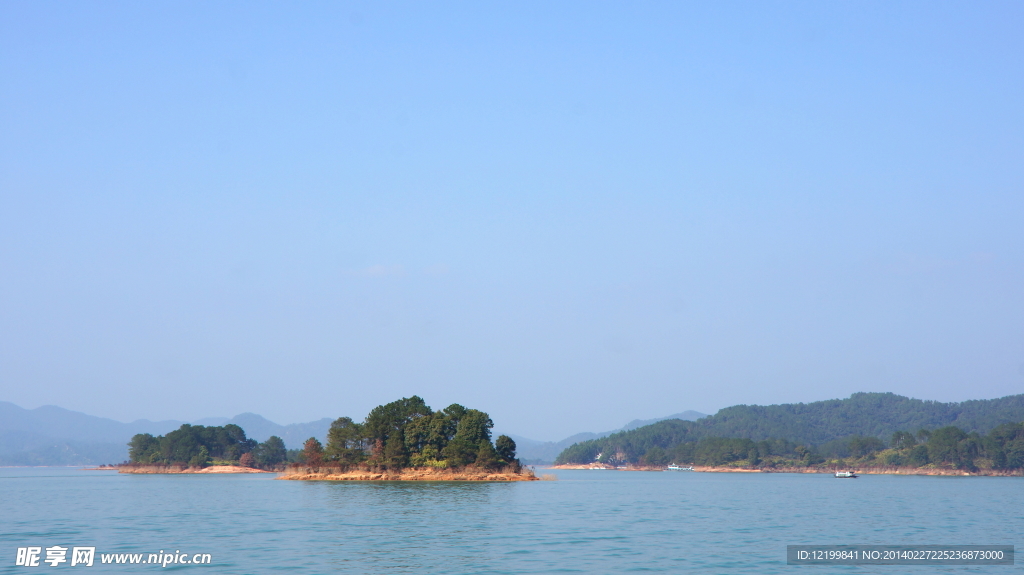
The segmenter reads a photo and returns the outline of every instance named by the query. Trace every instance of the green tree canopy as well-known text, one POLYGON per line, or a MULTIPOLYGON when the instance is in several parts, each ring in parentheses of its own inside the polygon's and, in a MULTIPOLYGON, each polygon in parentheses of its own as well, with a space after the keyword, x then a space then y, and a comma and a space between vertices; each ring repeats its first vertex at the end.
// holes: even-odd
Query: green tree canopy
MULTIPOLYGON (((505 436, 499 437, 496 445, 491 443, 492 420, 487 413, 455 404, 435 412, 417 395, 374 407, 360 424, 349 417, 340 417, 333 422, 329 431, 327 445, 322 454, 323 463, 345 465, 362 464, 393 469, 415 466, 456 468, 471 465, 489 468, 511 464, 518 465, 515 442, 505 436)), ((308 441, 304 449, 307 464, 317 456, 308 449, 311 445, 308 441)), ((141 437, 139 444, 144 445, 146 440, 141 437)))
POLYGON ((287 457, 287 451, 283 440, 277 436, 271 436, 264 442, 259 444, 253 452, 256 464, 262 468, 266 468, 275 466, 285 462, 287 457))
POLYGON ((157 464, 189 464, 193 461, 217 459, 237 461, 242 454, 253 451, 257 444, 254 440, 246 438, 245 432, 238 426, 230 424, 222 427, 183 424, 180 428, 162 436, 154 437, 149 434, 138 434, 129 441, 129 456, 132 463, 157 464))
POLYGON ((516 459, 516 451, 517 447, 515 441, 506 435, 500 435, 495 442, 495 450, 500 460, 506 463, 513 463, 516 459))
MULTIPOLYGON (((409 398, 405 398, 383 405, 375 407, 367 416, 363 424, 365 436, 372 442, 378 440, 386 444, 387 440, 393 435, 399 435, 412 419, 432 415, 432 411, 419 396, 413 396, 409 398)), ((400 439, 404 442, 404 436, 400 439)))
POLYGON ((363 426, 354 422, 350 417, 340 417, 333 422, 328 433, 328 443, 324 453, 328 460, 349 464, 357 463, 365 459, 365 451, 366 441, 363 426))

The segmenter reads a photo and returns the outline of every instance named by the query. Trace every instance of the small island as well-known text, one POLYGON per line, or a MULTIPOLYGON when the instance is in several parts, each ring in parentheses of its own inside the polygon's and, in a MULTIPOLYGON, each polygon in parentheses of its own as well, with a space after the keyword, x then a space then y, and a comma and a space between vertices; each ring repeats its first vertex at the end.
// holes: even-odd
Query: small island
POLYGON ((455 404, 435 412, 418 395, 379 406, 370 411, 362 423, 357 423, 348 417, 341 417, 332 423, 325 448, 315 437, 306 440, 300 462, 290 465, 280 479, 298 480, 363 481, 530 481, 538 479, 531 469, 524 467, 516 457, 516 443, 504 434, 491 443, 492 421, 487 413, 455 404))
POLYGON ((282 438, 273 435, 262 443, 246 437, 244 430, 237 425, 209 426, 183 424, 180 428, 165 435, 155 437, 150 434, 136 434, 129 443, 129 461, 117 466, 120 473, 146 474, 159 473, 263 473, 283 470, 289 456, 282 438))
POLYGON ((274 436, 261 443, 247 437, 243 429, 237 425, 207 426, 185 424, 164 436, 137 434, 129 443, 129 461, 117 466, 121 473, 143 474, 164 473, 282 473, 280 479, 299 480, 412 481, 531 481, 539 479, 516 458, 516 442, 503 434, 491 441, 492 421, 487 413, 455 404, 434 412, 418 395, 375 407, 360 424, 346 416, 332 422, 325 447, 315 436, 306 440, 302 449, 287 450, 281 438, 274 436))

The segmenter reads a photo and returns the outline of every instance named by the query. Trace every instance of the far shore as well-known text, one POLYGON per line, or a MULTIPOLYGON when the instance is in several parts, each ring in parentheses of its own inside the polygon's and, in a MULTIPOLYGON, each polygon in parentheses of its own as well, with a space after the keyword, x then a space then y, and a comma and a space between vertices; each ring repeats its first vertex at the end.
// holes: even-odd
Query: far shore
MULTIPOLYGON (((853 467, 841 469, 864 475, 911 475, 934 476, 979 476, 1002 477, 1024 477, 1024 470, 1003 470, 981 469, 974 471, 946 468, 879 467, 871 468, 858 468, 853 467)), ((834 474, 836 470, 830 468, 810 467, 788 467, 760 468, 717 466, 693 466, 692 472, 719 473, 787 473, 810 474, 834 474)), ((617 467, 594 463, 577 465, 573 464, 552 465, 549 469, 578 470, 646 471, 669 471, 663 466, 633 466, 617 467)))

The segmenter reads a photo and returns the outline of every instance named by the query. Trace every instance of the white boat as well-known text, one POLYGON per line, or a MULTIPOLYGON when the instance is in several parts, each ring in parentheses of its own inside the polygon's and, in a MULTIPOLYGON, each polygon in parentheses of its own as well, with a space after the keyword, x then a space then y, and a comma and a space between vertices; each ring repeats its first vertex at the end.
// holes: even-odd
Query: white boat
POLYGON ((668 471, 694 471, 693 467, 691 466, 687 467, 683 467, 676 465, 672 464, 674 465, 669 465, 667 468, 668 471))
POLYGON ((856 478, 858 477, 855 473, 848 471, 835 471, 835 478, 856 478))

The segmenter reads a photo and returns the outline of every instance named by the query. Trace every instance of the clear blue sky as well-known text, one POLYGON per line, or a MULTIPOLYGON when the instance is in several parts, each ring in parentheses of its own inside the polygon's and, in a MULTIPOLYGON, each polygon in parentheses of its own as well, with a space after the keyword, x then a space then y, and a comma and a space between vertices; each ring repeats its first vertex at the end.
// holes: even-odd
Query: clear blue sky
POLYGON ((499 430, 547 440, 689 409, 711 412, 731 404, 811 401, 876 390, 946 401, 1024 393, 1024 4, 1017 2, 312 3, 8 2, 0 3, 0 398, 27 407, 51 404, 117 419, 190 419, 252 411, 282 423, 365 413, 376 404, 417 393, 438 409, 455 401, 490 412, 499 430))

